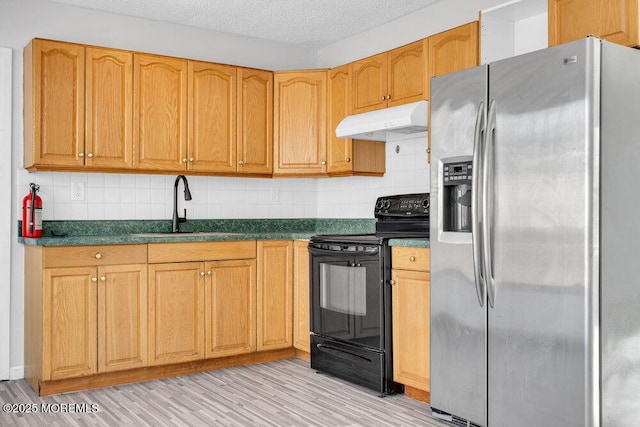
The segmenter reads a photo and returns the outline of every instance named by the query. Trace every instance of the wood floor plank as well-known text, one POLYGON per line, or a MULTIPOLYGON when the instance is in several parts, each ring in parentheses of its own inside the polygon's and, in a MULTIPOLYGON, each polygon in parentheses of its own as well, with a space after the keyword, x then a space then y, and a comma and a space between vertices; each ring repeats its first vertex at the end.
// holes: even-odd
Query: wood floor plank
POLYGON ((0 404, 27 405, 22 408, 31 408, 31 413, 9 413, 0 410, 1 426, 176 426, 360 426, 412 426, 445 427, 450 425, 432 418, 429 405, 402 395, 392 395, 381 399, 375 392, 310 369, 308 362, 298 359, 278 361, 223 369, 145 382, 42 397, 38 397, 24 380, 0 382, 0 404), (83 412, 81 408, 88 408, 90 412, 83 412), (48 408, 56 413, 42 411, 48 408), (72 407, 76 412, 68 412, 72 407), (97 406, 97 412, 91 412, 97 406))

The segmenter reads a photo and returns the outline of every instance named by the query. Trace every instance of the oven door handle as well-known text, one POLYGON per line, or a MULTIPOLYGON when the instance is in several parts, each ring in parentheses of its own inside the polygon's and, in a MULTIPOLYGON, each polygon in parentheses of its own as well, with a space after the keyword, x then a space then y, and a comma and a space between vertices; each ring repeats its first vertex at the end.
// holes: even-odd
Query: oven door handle
POLYGON ((359 362, 365 361, 371 363, 371 359, 362 356, 347 352, 339 348, 330 345, 325 343, 320 343, 316 345, 319 350, 338 357, 349 360, 359 362))
POLYGON ((358 256, 362 256, 366 255, 371 256, 375 256, 379 254, 379 249, 377 246, 370 251, 352 251, 330 250, 317 248, 310 245, 308 248, 309 254, 324 255, 329 255, 344 254, 358 256))

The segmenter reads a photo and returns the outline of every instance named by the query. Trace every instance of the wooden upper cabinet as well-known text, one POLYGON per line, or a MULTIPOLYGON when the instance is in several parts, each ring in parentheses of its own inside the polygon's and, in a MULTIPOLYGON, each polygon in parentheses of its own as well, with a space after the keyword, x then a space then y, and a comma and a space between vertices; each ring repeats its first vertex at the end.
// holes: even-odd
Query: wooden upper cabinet
POLYGON ((472 67, 477 66, 479 59, 478 36, 478 22, 475 21, 470 23, 439 33, 428 38, 428 46, 429 58, 428 63, 429 77, 442 75, 472 67))
POLYGON ((328 71, 328 77, 327 81, 328 89, 327 120, 327 171, 330 173, 349 173, 352 169, 352 138, 340 138, 336 137, 335 130, 338 125, 346 116, 350 115, 352 110, 351 85, 351 66, 348 64, 328 71))
POLYGON ((271 174, 273 170, 273 72, 253 69, 239 68, 238 111, 237 154, 238 172, 254 174, 271 174))
POLYGON ((274 76, 274 175, 326 175, 326 80, 327 76, 325 70, 295 72, 277 72, 274 76))
POLYGON ((85 87, 85 47, 80 45, 47 40, 35 39, 24 49, 24 138, 25 142, 24 159, 24 167, 33 170, 40 166, 57 166, 63 168, 83 167, 84 159, 78 155, 84 151, 85 87))
POLYGON ((135 157, 134 166, 138 169, 165 171, 184 171, 188 160, 186 156, 187 140, 187 61, 172 58, 141 54, 134 54, 134 143, 135 157))
POLYGON ((427 56, 425 51, 429 48, 423 39, 390 51, 357 61, 353 63, 353 113, 360 113, 412 102, 428 98, 428 80, 426 76, 426 67, 427 56))
POLYGON ((387 72, 387 53, 383 53, 356 61, 352 63, 353 95, 353 114, 385 108, 387 105, 387 100, 388 92, 387 87, 388 83, 387 72))
POLYGON ((427 68, 426 63, 428 44, 423 40, 421 40, 393 50, 388 52, 388 88, 389 93, 388 104, 389 107, 421 100, 427 99, 429 79, 427 77, 427 68))
POLYGON ((237 67, 193 61, 188 62, 188 93, 189 105, 188 156, 187 169, 195 171, 226 172, 236 172, 236 103, 237 67))
POLYGON ((548 0, 549 45, 552 46, 580 39, 590 34, 612 42, 632 47, 640 45, 638 0, 548 0))
POLYGON ((342 119, 351 114, 353 106, 352 97, 352 90, 351 65, 347 64, 327 71, 327 99, 327 171, 329 175, 337 176, 352 175, 363 175, 382 176, 385 171, 385 142, 357 140, 336 137, 335 130, 342 119))
POLYGON ((133 104, 133 56, 131 52, 100 48, 88 47, 86 51, 86 142, 84 152, 79 153, 79 157, 84 157, 87 167, 126 169, 133 167, 132 110, 133 104))

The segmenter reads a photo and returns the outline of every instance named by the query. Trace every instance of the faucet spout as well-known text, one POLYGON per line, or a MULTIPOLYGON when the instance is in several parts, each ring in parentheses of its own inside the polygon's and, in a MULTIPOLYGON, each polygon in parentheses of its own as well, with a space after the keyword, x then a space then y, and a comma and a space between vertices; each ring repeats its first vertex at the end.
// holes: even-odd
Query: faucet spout
POLYGON ((186 176, 182 175, 178 175, 174 183, 174 187, 173 198, 174 206, 172 222, 172 233, 179 233, 179 224, 187 221, 186 214, 186 207, 184 210, 184 216, 180 217, 178 213, 178 198, 177 196, 179 183, 182 179, 184 186, 184 199, 187 201, 193 200, 189 189, 188 182, 186 176))

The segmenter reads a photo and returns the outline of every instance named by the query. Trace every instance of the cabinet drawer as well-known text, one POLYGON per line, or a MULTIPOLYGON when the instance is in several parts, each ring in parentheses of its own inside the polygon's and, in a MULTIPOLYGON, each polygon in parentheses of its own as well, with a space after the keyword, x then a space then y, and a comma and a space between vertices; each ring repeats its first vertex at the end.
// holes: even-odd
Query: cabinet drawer
POLYGON ((430 248, 399 247, 392 247, 392 269, 399 269, 419 271, 430 271, 430 248))
POLYGON ((256 240, 248 240, 246 241, 206 242, 168 243, 148 244, 149 256, 149 263, 186 262, 243 259, 251 259, 256 258, 256 240))
POLYGON ((44 248, 43 255, 45 268, 54 267, 70 267, 93 266, 121 264, 130 264, 147 263, 147 245, 142 244, 138 245, 105 245, 83 246, 48 247, 44 248))

